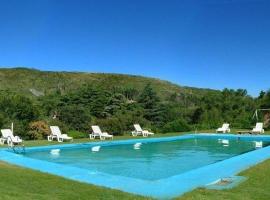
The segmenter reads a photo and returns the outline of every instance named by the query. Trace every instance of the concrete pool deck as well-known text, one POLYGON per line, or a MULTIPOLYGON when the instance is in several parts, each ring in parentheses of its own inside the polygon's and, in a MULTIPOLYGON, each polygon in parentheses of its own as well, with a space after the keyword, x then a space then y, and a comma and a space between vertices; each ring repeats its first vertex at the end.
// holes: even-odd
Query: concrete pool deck
MULTIPOLYGON (((131 193, 162 199, 170 198, 178 196, 197 187, 202 187, 219 179, 229 177, 235 175, 245 169, 258 163, 270 158, 270 146, 246 153, 215 163, 208 165, 177 175, 166 178, 153 181, 145 180, 113 175, 109 174, 55 163, 29 158, 22 155, 10 152, 5 149, 0 150, 0 159, 9 163, 52 174, 78 181, 116 189, 117 189, 131 193)), ((90 147, 98 145, 105 146, 110 145, 133 144, 137 142, 141 142, 145 143, 152 142, 170 141, 193 138, 233 139, 237 139, 251 141, 270 141, 270 136, 239 135, 223 134, 190 134, 188 135, 162 138, 133 139, 129 140, 110 141, 75 144, 68 144, 48 146, 32 147, 26 148, 26 151, 39 151, 52 149, 79 148, 86 145, 90 147)))

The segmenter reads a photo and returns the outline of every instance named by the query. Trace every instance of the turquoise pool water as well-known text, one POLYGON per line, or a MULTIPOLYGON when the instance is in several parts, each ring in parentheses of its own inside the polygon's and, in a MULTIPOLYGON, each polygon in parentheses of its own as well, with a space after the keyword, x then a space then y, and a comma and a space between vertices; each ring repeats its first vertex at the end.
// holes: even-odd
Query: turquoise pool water
MULTIPOLYGON (((57 150, 53 152, 50 150, 30 151, 25 154, 25 156, 32 158, 81 168, 90 170, 93 172, 101 172, 121 176, 129 177, 146 180, 157 180, 166 178, 221 161, 256 149, 255 142, 251 141, 245 141, 234 139, 227 140, 213 139, 191 138, 166 142, 154 142, 149 143, 145 142, 140 145, 129 144, 106 146, 101 146, 98 152, 93 152, 92 148, 89 144, 79 148, 68 148, 57 150)), ((263 146, 268 146, 270 142, 263 142, 263 146)))

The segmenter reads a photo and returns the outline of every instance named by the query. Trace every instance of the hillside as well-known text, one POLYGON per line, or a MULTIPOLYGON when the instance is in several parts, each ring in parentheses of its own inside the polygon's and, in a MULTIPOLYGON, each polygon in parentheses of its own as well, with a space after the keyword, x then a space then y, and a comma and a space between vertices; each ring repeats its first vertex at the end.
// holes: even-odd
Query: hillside
MULTIPOLYGON (((16 132, 27 139, 45 138, 49 132, 48 125, 58 125, 64 131, 75 131, 73 137, 84 137, 92 124, 99 124, 104 130, 116 135, 130 133, 134 123, 140 123, 143 127, 152 129, 152 131, 165 133, 169 132, 188 131, 198 129, 206 129, 215 128, 226 122, 230 123, 233 128, 251 128, 255 121, 252 116, 256 108, 270 106, 270 93, 264 93, 258 98, 251 98, 244 89, 232 90, 227 88, 222 91, 179 86, 170 82, 157 79, 138 76, 114 74, 63 72, 46 72, 33 69, 21 68, 6 69, 2 68, 0 72, 0 128, 7 128, 11 122, 15 123, 16 132)), ((265 117, 261 115, 261 120, 265 117)))
POLYGON ((33 96, 39 96, 53 94, 60 90, 62 94, 64 94, 77 89, 86 84, 97 85, 101 85, 108 89, 113 89, 114 87, 137 88, 140 92, 145 86, 145 85, 150 83, 157 92, 160 97, 164 99, 168 95, 176 93, 179 95, 187 94, 203 95, 209 92, 213 92, 215 93, 220 91, 205 89, 201 89, 189 87, 182 87, 178 85, 171 83, 170 82, 152 78, 148 78, 140 76, 127 75, 115 74, 95 73, 69 72, 53 72, 41 71, 33 69, 23 68, 0 68, 0 90, 7 90, 12 91, 16 93, 24 94, 30 97, 33 96))

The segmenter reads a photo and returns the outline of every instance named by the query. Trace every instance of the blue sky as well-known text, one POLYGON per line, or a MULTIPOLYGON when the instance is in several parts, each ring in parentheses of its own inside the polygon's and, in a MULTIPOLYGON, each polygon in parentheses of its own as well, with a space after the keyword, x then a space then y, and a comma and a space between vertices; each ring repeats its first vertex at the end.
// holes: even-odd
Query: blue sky
POLYGON ((5 67, 25 66, 45 70, 68 71, 105 72, 135 74, 159 78, 171 81, 180 85, 218 89, 229 88, 245 88, 252 96, 257 96, 260 90, 270 89, 270 1, 266 0, 157 0, 26 0, 0 0, 0 66, 5 67))

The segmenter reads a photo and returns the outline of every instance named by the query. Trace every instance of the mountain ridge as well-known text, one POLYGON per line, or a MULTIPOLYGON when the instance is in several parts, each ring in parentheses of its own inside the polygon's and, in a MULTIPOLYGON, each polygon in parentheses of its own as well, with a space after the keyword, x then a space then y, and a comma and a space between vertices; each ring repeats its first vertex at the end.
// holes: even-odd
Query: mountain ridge
POLYGON ((104 73, 82 72, 58 71, 43 71, 38 69, 32 68, 20 67, 10 68, 6 68, 2 67, 0 70, 0 90, 9 90, 15 92, 20 92, 26 95, 31 96, 32 92, 28 90, 35 90, 48 95, 53 93, 60 89, 64 92, 64 93, 78 88, 84 84, 95 84, 104 85, 107 87, 117 86, 134 87, 140 90, 148 83, 152 85, 157 91, 161 97, 166 96, 169 94, 177 93, 181 94, 213 92, 220 92, 222 91, 209 88, 199 88, 179 85, 166 80, 151 77, 147 77, 139 75, 112 73, 104 73))

